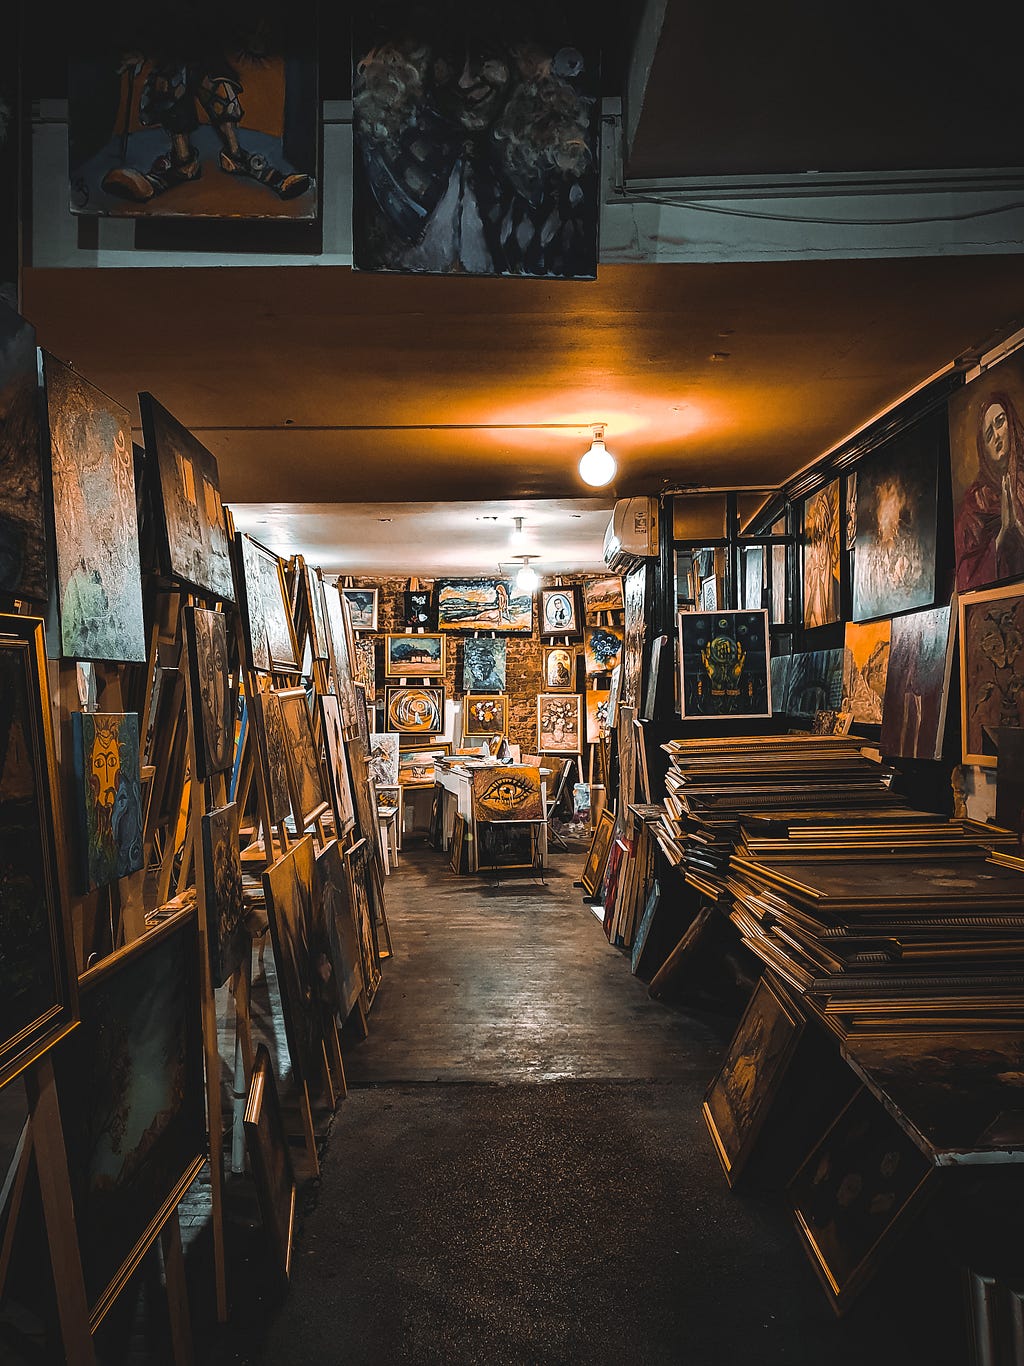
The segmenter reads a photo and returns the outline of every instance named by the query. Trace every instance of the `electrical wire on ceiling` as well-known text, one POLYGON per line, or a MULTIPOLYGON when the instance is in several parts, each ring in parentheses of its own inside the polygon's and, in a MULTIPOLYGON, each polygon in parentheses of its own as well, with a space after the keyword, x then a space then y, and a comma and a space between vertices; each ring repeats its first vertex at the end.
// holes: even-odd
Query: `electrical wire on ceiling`
POLYGON ((991 207, 966 211, 958 214, 888 218, 846 218, 791 215, 711 205, 704 201, 631 193, 624 189, 616 189, 615 193, 620 200, 629 204, 640 203, 661 207, 676 208, 748 219, 799 224, 864 227, 901 226, 959 222, 1024 209, 1024 201, 1015 201, 991 207))

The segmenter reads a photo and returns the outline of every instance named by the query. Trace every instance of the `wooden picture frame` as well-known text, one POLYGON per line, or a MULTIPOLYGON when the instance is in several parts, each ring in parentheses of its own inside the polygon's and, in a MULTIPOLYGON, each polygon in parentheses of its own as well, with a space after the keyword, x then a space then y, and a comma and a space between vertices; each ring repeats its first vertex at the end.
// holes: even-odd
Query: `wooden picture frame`
POLYGON ((463 705, 463 733, 465 737, 484 738, 506 735, 508 727, 508 696, 504 694, 466 694, 463 705))
POLYGON ((573 647, 563 644, 542 647, 542 685, 545 692, 572 692, 576 690, 576 668, 577 652, 573 647))
POLYGON ((436 629, 436 613, 433 606, 433 591, 429 589, 404 590, 403 597, 403 623, 405 627, 413 630, 421 628, 430 631, 436 629))
POLYGON ((622 575, 609 575, 583 579, 583 592, 585 611, 588 616, 620 610, 624 604, 622 575))
POLYGON ((312 723, 305 688, 297 687, 277 690, 285 736, 285 749, 291 806, 297 827, 301 833, 328 808, 329 803, 323 787, 321 768, 313 734, 312 723))
POLYGON ((376 632, 378 628, 379 598, 379 587, 339 586, 339 591, 348 605, 352 631, 376 632))
POLYGON ((322 694, 319 698, 322 732, 328 778, 337 825, 336 830, 339 835, 345 835, 355 824, 355 809, 343 730, 343 719, 339 701, 334 695, 322 694))
POLYGON ((959 633, 962 754, 964 764, 993 768, 997 766, 997 754, 984 749, 984 726, 1021 725, 1024 711, 1024 657, 1013 645, 1015 635, 1024 625, 1024 586, 1017 583, 997 588, 987 588, 957 595, 959 633))
POLYGON ((464 692, 477 694, 484 693, 504 693, 506 689, 507 667, 507 640, 503 637, 469 637, 462 644, 463 657, 462 686, 464 692))
POLYGON ((385 730, 403 734, 423 737, 442 734, 444 730, 444 708, 445 688, 441 685, 388 685, 385 689, 385 730))
POLYGON ((577 693, 543 693, 537 696, 537 746, 539 754, 577 754, 581 752, 583 731, 582 696, 577 693))
POLYGON ((268 798, 270 822, 275 825, 286 820, 291 813, 291 803, 285 733, 279 698, 275 691, 255 692, 247 701, 251 724, 255 735, 268 798))
POLYGON ((563 637, 578 638, 582 629, 582 617, 578 590, 572 586, 542 587, 539 592, 539 634, 542 638, 563 637))
POLYGON ((372 1004, 382 979, 380 950, 377 933, 376 916, 376 889, 371 885, 376 875, 374 865, 374 849, 379 847, 379 836, 375 830, 371 837, 364 836, 343 852, 351 906, 359 942, 364 990, 367 1008, 372 1004))
POLYGON ((446 666, 446 637, 443 633, 389 633, 384 636, 384 672, 386 678, 444 678, 446 666))
POLYGON ((297 1185, 270 1055, 265 1044, 260 1043, 257 1048, 243 1119, 246 1145, 263 1221, 273 1261, 283 1280, 287 1282, 290 1276, 297 1193, 297 1185))
POLYGON ((582 886, 588 897, 596 897, 603 882, 604 872, 610 848, 614 826, 614 817, 609 810, 603 809, 598 817, 581 877, 582 886))
POLYGON ((311 654, 314 659, 329 662, 331 657, 329 633, 324 595, 324 587, 320 568, 303 563, 301 579, 305 600, 311 635, 311 654))
POLYGON ((679 713, 688 720, 714 720, 725 718, 766 718, 772 716, 768 611, 755 611, 680 612, 677 617, 679 649, 679 713))
POLYGON ((244 962, 247 953, 251 953, 252 939, 247 927, 239 844, 239 813, 237 805, 233 802, 207 812, 201 817, 202 853, 204 864, 204 910, 213 987, 222 986, 244 962))
POLYGON ((511 578, 459 579, 438 579, 435 585, 435 601, 439 629, 443 631, 466 632, 491 632, 503 635, 533 636, 533 595, 518 589, 511 578))
POLYGON ((229 667, 229 642, 226 616, 220 612, 202 608, 185 606, 182 611, 184 634, 190 678, 197 775, 202 781, 231 768, 234 756, 235 726, 234 694, 229 667))
POLYGON ((241 604, 249 664, 252 669, 263 672, 300 673, 301 664, 292 618, 282 562, 276 554, 245 533, 236 533, 236 558, 239 570, 241 604))
POLYGON ((142 870, 144 863, 139 718, 137 713, 76 712, 71 713, 72 754, 78 813, 78 878, 82 892, 111 884, 142 870))

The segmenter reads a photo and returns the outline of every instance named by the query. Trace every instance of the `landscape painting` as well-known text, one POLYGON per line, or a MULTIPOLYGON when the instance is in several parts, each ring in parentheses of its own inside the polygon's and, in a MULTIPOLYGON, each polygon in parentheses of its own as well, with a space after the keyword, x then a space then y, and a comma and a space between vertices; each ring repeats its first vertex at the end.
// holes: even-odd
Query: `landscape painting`
POLYGON ((680 679, 679 683, 680 711, 683 716, 696 719, 734 716, 765 717, 772 715, 769 664, 769 647, 767 611, 682 612, 678 617, 680 679))
POLYGON ((953 655, 952 611, 949 605, 896 617, 892 623, 889 661, 883 707, 880 746, 883 756, 936 760, 941 759, 953 655))
POLYGON ((472 776, 474 817, 477 822, 544 821, 544 809, 539 768, 524 766, 501 766, 497 768, 475 770, 472 776))
POLYGON ((298 826, 303 830, 327 805, 317 752, 314 742, 310 713, 304 688, 280 689, 277 694, 281 710, 292 811, 298 826))
POLYGON ((244 904, 239 839, 239 812, 235 802, 212 810, 202 817, 205 908, 212 980, 215 987, 221 986, 233 976, 251 950, 252 940, 245 923, 246 911, 244 904))
POLYGON ((841 527, 839 503, 839 482, 836 478, 804 502, 803 585, 803 625, 807 630, 840 620, 840 591, 841 527))
POLYGON ((591 625, 586 628, 584 645, 586 672, 588 677, 609 673, 619 663, 623 644, 623 631, 617 627, 602 625, 591 625))
POLYGON ((615 575, 584 579, 583 590, 585 610, 588 616, 599 613, 621 610, 624 606, 622 577, 615 575))
POLYGON ((504 692, 506 685, 506 669, 507 643, 504 638, 466 638, 463 644, 463 678, 462 683, 464 691, 473 693, 504 692))
POLYGON ((842 710, 852 714, 853 721, 880 725, 882 721, 882 705, 885 697, 892 621, 886 620, 860 625, 847 622, 845 629, 844 675, 842 710))
POLYGON ((1024 728, 1024 595, 1019 584, 1002 588, 963 594, 958 596, 960 653, 963 763, 996 767, 996 755, 993 745, 985 736, 984 727, 1024 728))
POLYGON ((397 635, 388 633, 385 638, 385 677, 444 677, 446 658, 446 638, 441 634, 414 633, 397 635))
POLYGON ((553 753, 577 753, 581 752, 582 726, 582 700, 579 694, 541 694, 537 699, 537 731, 538 754, 553 753))
POLYGON ((36 329, 0 299, 0 594, 44 604, 48 593, 46 558, 42 457, 42 433, 37 395, 36 329))
POLYGON ((368 631, 375 632, 377 628, 379 591, 376 587, 370 588, 341 587, 339 591, 348 605, 352 629, 356 631, 368 631))
POLYGON ((134 713, 75 713, 71 714, 79 835, 79 878, 82 892, 104 886, 139 871, 143 866, 143 821, 140 770, 139 717, 134 713))
POLYGON ((204 780, 231 768, 234 752, 234 701, 229 665, 227 619, 223 613, 207 609, 185 607, 183 611, 184 628, 189 670, 198 777, 204 780))
POLYGON ((506 695, 488 695, 476 696, 471 694, 466 696, 464 703, 464 736, 477 738, 503 735, 507 732, 508 720, 508 699, 506 695))
POLYGON ((527 635, 533 635, 533 595, 517 589, 511 578, 493 579, 440 579, 436 585, 438 623, 441 630, 474 632, 481 631, 527 635))
POLYGON ((131 423, 129 413, 48 353, 44 353, 47 422, 49 426, 57 561, 56 598, 60 621, 60 650, 65 658, 141 663, 146 660, 148 643, 144 623, 131 423))
POLYGON ((315 867, 313 836, 305 834, 262 875, 289 1053, 294 1074, 316 1094, 324 1081, 320 985, 316 979, 316 964, 313 948, 314 929, 315 867))
POLYGON ((574 637, 580 634, 580 615, 577 592, 574 588, 557 587, 540 589, 540 636, 545 637, 574 637))
POLYGON ((385 729, 395 732, 417 735, 440 734, 444 729, 444 688, 440 686, 388 686, 385 691, 385 729))

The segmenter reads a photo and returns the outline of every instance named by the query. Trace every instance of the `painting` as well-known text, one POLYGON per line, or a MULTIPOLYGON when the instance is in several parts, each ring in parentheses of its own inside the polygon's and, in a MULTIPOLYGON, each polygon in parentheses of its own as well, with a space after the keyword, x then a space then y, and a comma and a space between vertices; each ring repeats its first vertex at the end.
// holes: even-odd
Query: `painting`
POLYGON ((215 987, 223 986, 243 963, 251 948, 251 937, 245 923, 239 837, 239 810, 234 802, 207 812, 201 819, 204 868, 205 912, 212 980, 215 987))
POLYGON ((471 844, 469 859, 475 860, 478 870, 517 869, 529 869, 534 867, 537 849, 537 836, 533 825, 526 823, 488 822, 477 827, 475 834, 475 855, 471 844))
POLYGON ((619 701, 630 706, 639 706, 641 697, 644 649, 646 634, 645 602, 647 574, 647 565, 640 565, 626 576, 624 586, 624 616, 623 647, 620 660, 621 668, 619 701))
POLYGON ((318 97, 314 12, 312 5, 285 5, 282 0, 260 0, 241 11, 216 6, 193 14, 160 9, 133 11, 103 6, 71 41, 68 95, 70 209, 74 214, 131 217, 312 220, 317 216, 318 97))
POLYGON ((270 809, 269 820, 275 825, 287 819, 291 812, 287 758, 286 753, 287 744, 279 697, 273 691, 255 693, 248 701, 251 708, 270 809))
POLYGON ((282 1279, 286 1282, 290 1274, 297 1191, 296 1182, 269 1051, 264 1043, 257 1047, 243 1119, 246 1145, 263 1223, 273 1260, 282 1279))
POLYGON ((581 748, 582 726, 582 700, 579 694, 540 694, 537 699, 538 753, 579 753, 581 748))
POLYGON ((310 633, 310 646, 312 658, 323 661, 329 661, 330 653, 327 622, 325 616, 324 589, 319 568, 303 564, 301 578, 305 597, 310 633))
POLYGON ((472 774, 474 815, 476 822, 496 822, 519 821, 536 822, 545 820, 540 771, 538 767, 521 766, 500 766, 496 768, 477 769, 472 774))
POLYGON ((385 636, 385 676, 391 678, 414 677, 444 677, 446 660, 446 638, 441 634, 389 634, 385 636))
POLYGON ((727 717, 766 717, 772 715, 767 611, 724 611, 713 613, 684 612, 678 615, 680 677, 679 682, 680 713, 685 717, 695 719, 727 717))
POLYGON ((493 579, 440 579, 436 585, 438 624, 441 630, 474 632, 481 631, 527 635, 533 635, 533 595, 517 589, 511 578, 493 579))
POLYGON ((339 587, 338 589, 348 605, 352 629, 356 631, 368 631, 373 632, 377 631, 379 590, 375 587, 369 588, 339 587))
POLYGON ((230 768, 233 760, 234 742, 234 701, 229 665, 227 619, 223 613, 202 608, 186 607, 182 610, 189 671, 197 772, 200 779, 205 780, 230 768))
POLYGON ((883 706, 880 748, 884 756, 934 760, 941 759, 953 655, 952 609, 946 605, 894 618, 892 624, 890 650, 883 706))
POLYGON ((79 835, 79 879, 82 892, 108 885, 143 868, 143 825, 141 793, 139 719, 136 713, 71 713, 79 835))
POLYGON ((575 690, 576 658, 576 651, 569 646, 556 645, 543 648, 542 659, 542 685, 546 691, 571 691, 575 690))
POLYGON ((466 737, 502 736, 508 732, 508 697, 502 694, 477 696, 469 693, 464 700, 464 723, 463 732, 466 737))
POLYGON ((838 621, 840 617, 840 549, 841 529, 839 505, 839 482, 836 478, 804 502, 803 589, 803 626, 809 629, 838 621))
POLYGON ((319 1089, 323 1079, 322 1008, 321 993, 323 980, 319 973, 314 947, 315 862, 313 837, 305 834, 262 875, 289 1054, 294 1073, 313 1093, 319 1089))
POLYGON ((406 628, 413 629, 423 628, 427 630, 436 629, 436 616, 433 606, 433 594, 431 589, 415 589, 403 591, 403 623, 406 628))
POLYGON ((622 577, 618 575, 584 578, 583 587, 585 611, 588 617, 601 613, 622 610, 624 603, 622 577))
POLYGON ((59 803, 56 799, 56 773, 42 624, 32 618, 3 615, 0 619, 0 829, 0 858, 3 871, 3 896, 0 920, 0 1087, 71 1029, 77 1017, 77 990, 70 925, 61 878, 62 838, 59 803))
POLYGON ((661 899, 660 883, 656 879, 651 882, 643 912, 634 937, 631 949, 631 972, 646 979, 649 974, 649 967, 644 961, 646 952, 661 899))
POLYGON ((502 638, 467 638, 463 645, 463 673, 462 684, 464 691, 473 693, 504 692, 506 685, 506 663, 507 641, 502 638))
POLYGON ((381 963, 371 889, 371 881, 374 876, 372 847, 365 836, 346 850, 344 856, 349 895, 358 937, 364 989, 368 1007, 372 1002, 381 983, 381 963))
POLYGON ((148 644, 144 622, 131 422, 128 412, 63 364, 43 352, 46 404, 50 441, 57 579, 55 593, 60 622, 60 652, 67 658, 144 663, 148 644))
POLYGON ((819 710, 842 710, 844 691, 844 667, 845 653, 843 649, 806 652, 790 656, 785 711, 791 716, 814 717, 819 710))
POLYGON ((623 631, 617 627, 602 625, 589 625, 585 632, 585 657, 586 673, 588 677, 609 673, 619 663, 623 644, 623 631))
POLYGON ((292 812, 298 828, 305 829, 316 816, 322 814, 328 803, 323 788, 320 765, 314 741, 310 713, 305 690, 299 687, 277 691, 281 710, 292 812))
POLYGON ((42 604, 48 596, 40 414, 37 399, 37 368, 36 335, 34 327, 0 300, 0 593, 42 604))
POLYGON ((81 1024, 54 1053, 55 1074, 86 1293, 92 1327, 99 1323, 203 1165, 207 1152, 197 924, 194 909, 178 912, 84 974, 80 980, 81 1024))
POLYGON ((770 660, 770 684, 774 711, 779 713, 788 714, 789 708, 789 676, 791 660, 791 656, 787 655, 773 656, 770 660))
POLYGON ((949 396, 948 423, 953 502, 957 590, 963 593, 1024 576, 1024 404, 1024 354, 1018 350, 949 396))
POLYGON ((853 621, 861 622, 933 604, 936 590, 937 492, 939 454, 946 456, 945 430, 937 430, 934 419, 920 423, 860 463, 857 472, 857 500, 852 609, 853 621))
POLYGON ((356 1005, 363 990, 363 981, 360 948, 340 841, 335 839, 328 842, 315 860, 316 895, 314 904, 318 904, 325 919, 329 946, 334 1000, 331 1006, 342 1024, 356 1005))
POLYGON ((703 1114, 730 1186, 735 1186, 749 1158, 801 1036, 804 1022, 801 1014, 771 977, 765 974, 757 983, 733 1036, 726 1059, 707 1092, 703 1105, 703 1114))
POLYGON ((372 639, 360 638, 355 643, 353 675, 354 681, 362 686, 371 706, 376 690, 376 652, 375 643, 372 639))
POLYGON ((881 725, 890 650, 891 620, 861 624, 847 623, 845 629, 844 674, 842 710, 850 712, 854 722, 881 725))
POLYGON ((539 634, 543 637, 577 637, 580 633, 580 615, 577 591, 573 588, 565 587, 541 588, 539 596, 539 634))
POLYGON ((614 815, 606 808, 599 814, 581 877, 582 886, 588 897, 594 898, 603 882, 604 871, 610 847, 614 825, 614 815))
POLYGON ((424 686, 387 686, 385 693, 385 729, 395 732, 416 735, 440 734, 444 729, 444 686, 424 686))
POLYGON ((1018 584, 1007 587, 958 595, 959 621, 963 763, 990 767, 996 766, 996 751, 984 733, 984 727, 1024 728, 1024 593, 1018 584))
POLYGON ((282 564, 278 556, 246 534, 238 533, 236 538, 241 562, 243 598, 243 614, 250 646, 250 663, 253 670, 296 673, 302 669, 290 611, 282 564))
MULTIPOLYGON (((334 585, 322 583, 330 661, 331 681, 332 689, 340 704, 346 736, 352 736, 356 731, 358 724, 357 698, 353 673, 354 638, 346 622, 344 601, 334 585)), ((361 644, 373 644, 360 640, 361 644)))
POLYGON ((438 759, 447 756, 451 748, 446 742, 438 745, 423 748, 401 749, 399 757, 399 781, 402 786, 433 784, 435 780, 435 767, 438 759))
POLYGON ((399 755, 400 739, 397 734, 387 733, 375 733, 370 736, 370 753, 369 760, 370 772, 377 787, 395 786, 399 780, 399 755))
MULTIPOLYGON (((787 547, 783 544, 770 546, 770 572, 771 618, 772 624, 781 625, 788 621, 787 604, 787 547)), ((784 516, 771 527, 771 536, 785 536, 787 532, 786 520, 784 516)))
POLYGON ((763 546, 745 547, 742 552, 741 607, 747 610, 759 610, 764 604, 764 570, 765 552, 763 546))
POLYGON ((215 457, 147 391, 138 395, 152 496, 156 516, 162 572, 168 577, 217 601, 235 602, 226 524, 221 499, 218 469, 215 457))
POLYGON ((327 769, 338 834, 344 834, 355 825, 355 813, 343 731, 343 724, 340 703, 334 695, 319 695, 322 732, 327 762, 327 769))
POLYGON ((610 690, 588 689, 585 694, 586 718, 586 743, 595 744, 607 739, 610 732, 609 705, 610 699, 610 690))
POLYGON ((549 5, 527 3, 507 12, 452 5, 440 12, 404 0, 361 7, 353 24, 353 262, 357 270, 592 280, 596 276, 599 209, 600 59, 592 25, 549 5))

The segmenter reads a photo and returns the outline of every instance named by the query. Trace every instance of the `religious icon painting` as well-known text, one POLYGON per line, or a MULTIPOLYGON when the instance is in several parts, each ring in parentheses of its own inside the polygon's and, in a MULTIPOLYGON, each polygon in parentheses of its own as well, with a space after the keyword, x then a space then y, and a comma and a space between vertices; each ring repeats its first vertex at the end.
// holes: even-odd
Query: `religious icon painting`
POLYGON ((588 616, 602 612, 621 610, 624 604, 622 576, 615 575, 584 579, 583 591, 585 610, 588 616))
POLYGON ((385 690, 385 727, 388 731, 414 735, 425 735, 440 734, 444 729, 444 690, 442 686, 424 685, 420 686, 387 686, 385 690))
POLYGON ((82 891, 108 885, 143 868, 143 831, 140 768, 139 717, 134 713, 71 713, 80 841, 79 876, 82 891))
POLYGON ((610 626, 588 626, 585 633, 585 652, 586 672, 588 677, 609 673, 620 661, 624 637, 622 629, 610 626))
POLYGON ((375 587, 367 588, 345 587, 339 589, 348 606, 352 629, 356 631, 366 631, 375 632, 378 628, 378 604, 379 590, 375 587))
POLYGON ((684 717, 695 719, 726 717, 766 717, 772 714, 770 689, 768 624, 766 610, 756 612, 724 611, 713 613, 683 612, 678 617, 680 679, 679 684, 680 710, 684 717))
POLYGON ((480 696, 468 694, 464 702, 464 733, 466 737, 478 737, 501 736, 507 732, 508 718, 508 698, 504 695, 486 695, 480 696))
POLYGON ((57 568, 56 599, 60 622, 60 653, 66 658, 144 663, 147 656, 147 639, 144 625, 131 422, 128 412, 55 358, 43 352, 46 404, 50 441, 57 568))
POLYGON ((211 811, 202 817, 205 910, 213 986, 222 986, 242 964, 252 942, 245 921, 239 839, 239 813, 235 802, 211 811))
POLYGON ((539 596, 539 615, 540 619, 539 632, 542 637, 574 637, 580 635, 580 615, 577 591, 573 588, 554 587, 541 589, 539 596))
POLYGON ((537 700, 538 754, 553 753, 579 753, 581 749, 582 725, 582 700, 579 694, 555 694, 540 694, 537 700))
POLYGON ((557 645, 543 648, 542 683, 545 691, 575 691, 576 651, 569 646, 557 645))
POLYGON ((473 772, 473 797, 474 817, 477 822, 544 821, 540 771, 538 767, 518 766, 499 766, 495 768, 479 769, 473 772))
POLYGON ((507 578, 485 579, 442 579, 435 584, 438 623, 441 630, 474 632, 482 631, 533 636, 533 595, 517 589, 513 581, 507 578))
POLYGON ((42 604, 47 599, 47 583, 41 432, 37 393, 36 329, 0 300, 0 593, 42 604))
POLYGON ((507 641, 503 638, 491 637, 467 638, 463 645, 463 690, 471 693, 504 692, 506 685, 507 641))
POLYGON ((204 780, 231 767, 234 749, 234 700, 228 664, 228 644, 227 619, 223 613, 201 608, 186 607, 183 611, 186 647, 188 658, 194 732, 196 737, 196 761, 199 778, 204 780))
POLYGON ((803 626, 808 629, 838 621, 840 617, 840 557, 841 527, 839 503, 839 482, 836 478, 804 502, 804 575, 803 626))
POLYGON ((390 678, 399 677, 444 677, 446 657, 446 637, 442 634, 409 633, 405 634, 386 634, 385 639, 385 676, 390 678))

